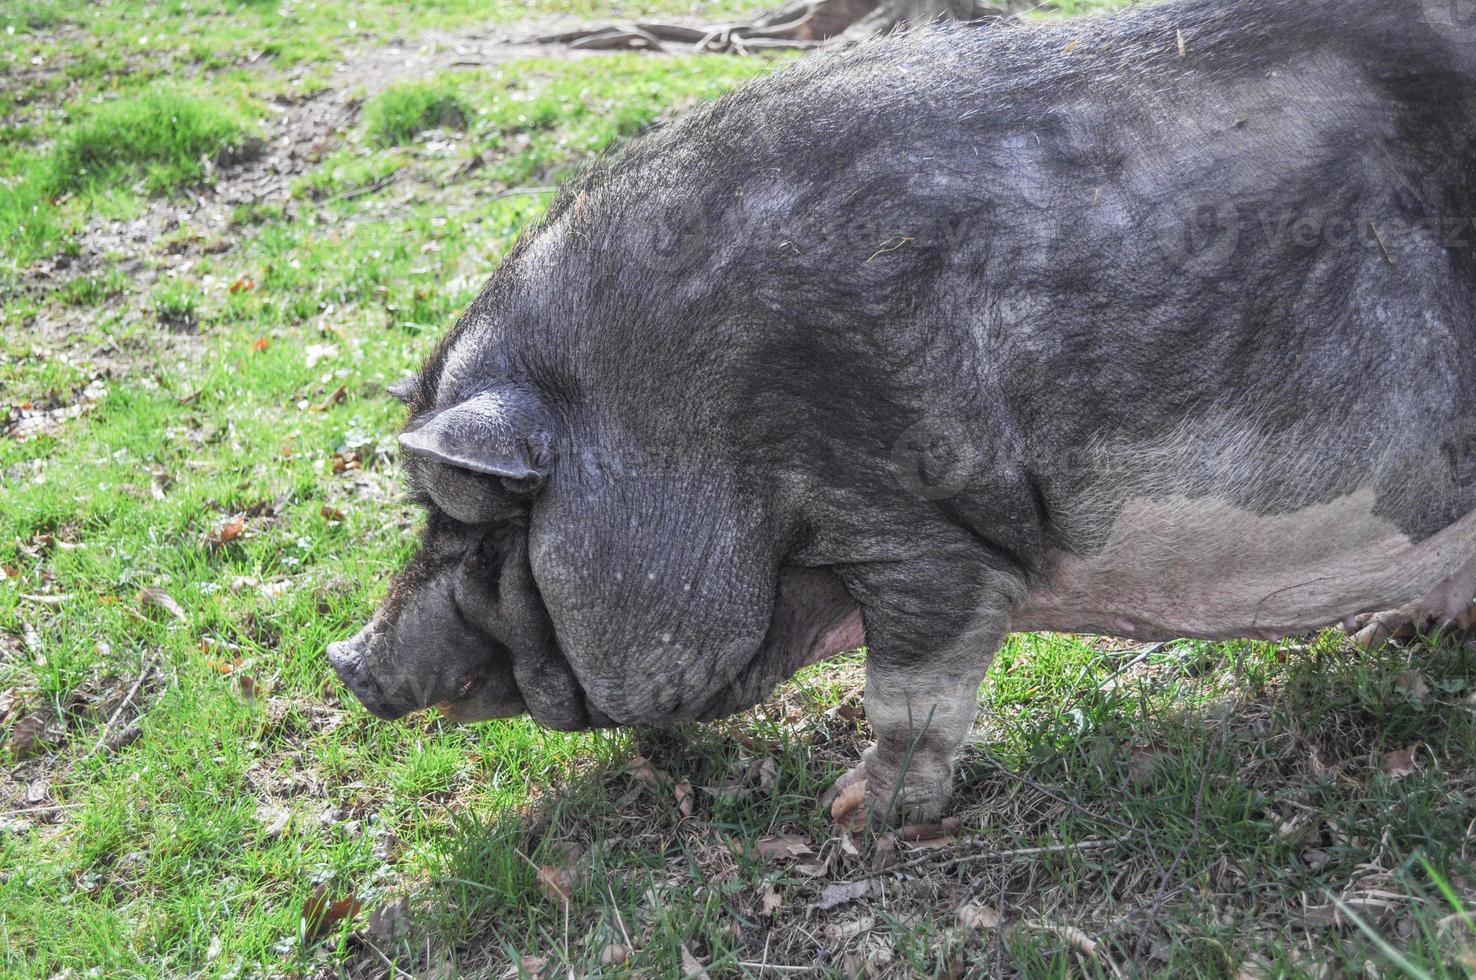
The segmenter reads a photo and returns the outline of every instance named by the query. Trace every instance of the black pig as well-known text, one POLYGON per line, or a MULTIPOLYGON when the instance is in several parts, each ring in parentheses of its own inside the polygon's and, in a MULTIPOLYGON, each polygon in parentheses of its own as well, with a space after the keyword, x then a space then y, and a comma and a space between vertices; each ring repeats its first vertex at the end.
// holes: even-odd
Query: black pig
POLYGON ((461 721, 523 713, 556 728, 657 724, 723 716, 754 704, 804 664, 865 643, 867 708, 878 742, 839 786, 865 777, 874 807, 899 795, 920 816, 942 809, 988 662, 1008 630, 1069 630, 1141 638, 1272 638, 1343 621, 1373 644, 1405 625, 1470 624, 1476 562, 1476 7, 1467 0, 1185 0, 1106 17, 1015 29, 928 29, 808 61, 756 82, 640 140, 566 185, 537 229, 528 230, 403 395, 412 413, 401 443, 410 481, 429 512, 423 547, 365 630, 328 653, 345 682, 376 714, 392 718, 440 701, 461 721))

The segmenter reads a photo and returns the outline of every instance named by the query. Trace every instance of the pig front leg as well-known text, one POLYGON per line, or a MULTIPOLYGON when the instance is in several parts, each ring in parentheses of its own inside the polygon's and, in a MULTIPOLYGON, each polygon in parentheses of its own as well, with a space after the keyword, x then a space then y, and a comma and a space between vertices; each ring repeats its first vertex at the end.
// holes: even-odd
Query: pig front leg
POLYGON ((957 564, 938 562, 896 565, 849 577, 848 586, 862 603, 868 644, 865 708, 877 740, 858 765, 839 778, 821 801, 828 805, 842 790, 866 780, 866 804, 874 818, 931 821, 942 815, 951 796, 954 758, 970 731, 977 712, 979 686, 1008 630, 1009 611, 1024 594, 1023 581, 1011 573, 976 566, 961 575, 957 564))

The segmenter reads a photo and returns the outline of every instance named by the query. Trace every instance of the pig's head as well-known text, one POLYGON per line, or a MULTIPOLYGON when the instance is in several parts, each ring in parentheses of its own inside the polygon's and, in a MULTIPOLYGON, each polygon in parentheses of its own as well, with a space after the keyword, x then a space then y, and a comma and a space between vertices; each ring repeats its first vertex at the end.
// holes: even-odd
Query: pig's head
POLYGON ((748 707, 804 664, 862 643, 859 612, 837 577, 826 571, 784 565, 762 508, 712 466, 697 463, 668 467, 621 452, 615 464, 602 463, 574 447, 535 387, 509 384, 454 397, 446 406, 417 409, 399 443, 411 485, 429 512, 421 551, 396 578, 372 621, 352 639, 330 645, 327 656, 349 689, 375 714, 390 719, 434 704, 455 721, 468 722, 528 713, 547 726, 564 729, 711 718, 748 707))
POLYGON ((353 638, 329 646, 328 658, 347 686, 374 714, 390 719, 435 704, 452 720, 467 722, 510 716, 531 710, 540 721, 557 728, 582 728, 600 720, 591 717, 567 664, 558 656, 549 619, 532 580, 527 551, 527 530, 532 506, 551 470, 552 424, 537 395, 528 389, 509 386, 480 392, 446 408, 418 413, 400 439, 401 455, 415 495, 429 510, 421 550, 397 577, 371 622, 353 638))
POLYGON ((624 200, 591 184, 590 191, 564 192, 539 230, 522 238, 404 394, 412 412, 399 446, 411 486, 429 513, 421 551, 395 579, 371 623, 354 638, 332 645, 328 656, 348 687, 375 713, 389 718, 436 704, 455 720, 474 721, 527 712, 546 726, 568 729, 617 724, 659 724, 717 717, 745 709, 808 662, 862 643, 860 611, 835 573, 798 563, 812 535, 791 445, 741 435, 769 374, 745 364, 744 354, 689 326, 706 315, 690 307, 696 295, 749 295, 678 282, 637 260, 657 250, 642 208, 599 204, 624 200))

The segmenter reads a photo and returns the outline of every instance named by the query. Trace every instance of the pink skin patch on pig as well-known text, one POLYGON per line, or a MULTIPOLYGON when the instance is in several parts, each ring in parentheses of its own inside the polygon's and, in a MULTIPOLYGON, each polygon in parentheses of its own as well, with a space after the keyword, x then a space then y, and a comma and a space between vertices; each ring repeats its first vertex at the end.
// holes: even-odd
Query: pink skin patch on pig
POLYGON ((1180 637, 1273 639, 1338 622, 1365 629, 1369 645, 1376 645, 1396 621, 1469 622, 1472 595, 1476 593, 1476 512, 1417 544, 1376 513, 1374 492, 1366 489, 1284 515, 1263 516, 1243 511, 1222 500, 1178 497, 1128 500, 1099 555, 1059 555, 1050 573, 1012 617, 1013 630, 1107 633, 1153 639, 1180 637), (1396 613, 1370 625, 1366 613, 1393 608, 1396 613))
POLYGON ((853 650, 865 645, 866 641, 863 618, 860 609, 856 609, 823 633, 803 664, 809 666, 839 654, 853 650))

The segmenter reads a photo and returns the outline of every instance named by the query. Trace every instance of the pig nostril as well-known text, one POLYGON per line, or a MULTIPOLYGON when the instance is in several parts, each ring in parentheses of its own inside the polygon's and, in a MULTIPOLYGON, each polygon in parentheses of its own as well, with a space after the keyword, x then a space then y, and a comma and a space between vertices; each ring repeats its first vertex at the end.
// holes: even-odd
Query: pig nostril
POLYGON ((343 679, 347 680, 358 672, 362 664, 362 654, 356 650, 350 641, 339 641, 329 645, 327 649, 327 656, 330 663, 343 679))

